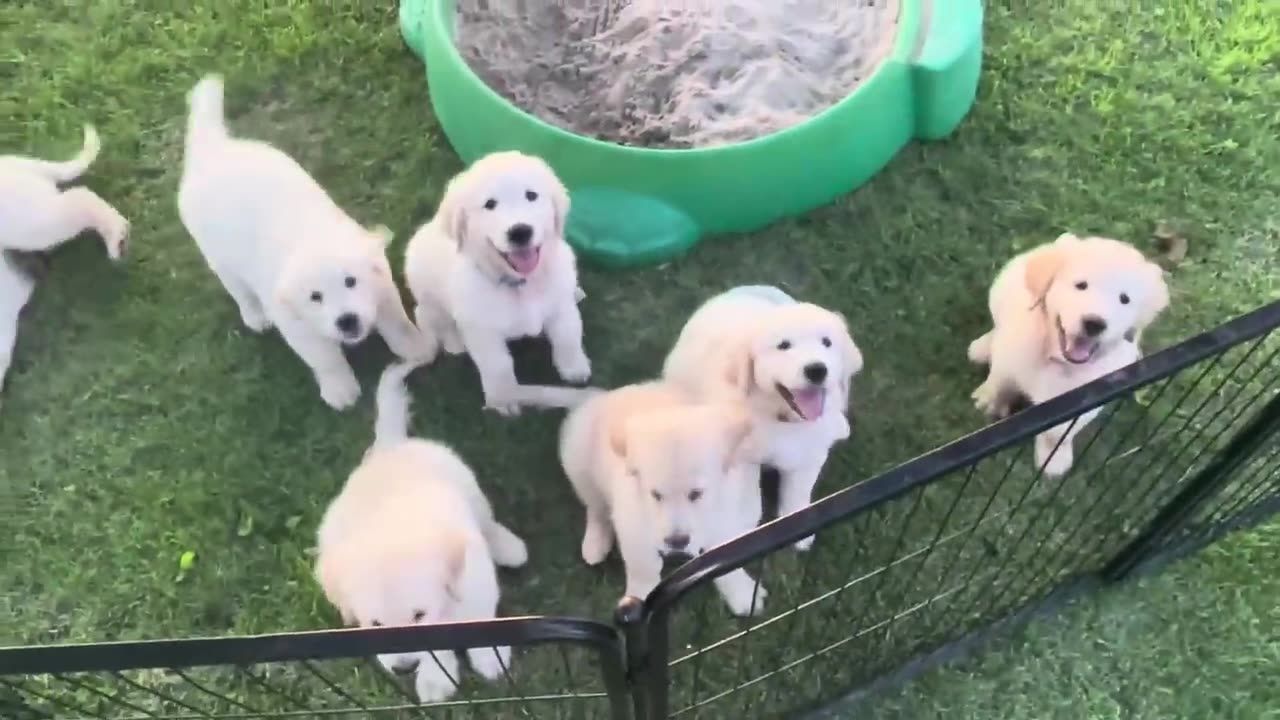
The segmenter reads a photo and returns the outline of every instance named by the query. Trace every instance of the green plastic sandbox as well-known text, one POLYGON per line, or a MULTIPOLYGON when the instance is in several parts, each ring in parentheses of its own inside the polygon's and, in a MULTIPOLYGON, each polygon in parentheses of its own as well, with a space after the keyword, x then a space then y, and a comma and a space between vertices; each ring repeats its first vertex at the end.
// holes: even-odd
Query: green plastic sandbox
POLYGON ((400 25, 408 46, 425 62, 430 99, 439 122, 451 145, 466 164, 495 151, 517 150, 545 158, 571 191, 572 206, 566 236, 586 262, 617 268, 661 262, 681 254, 707 235, 755 231, 780 219, 820 207, 866 182, 912 139, 935 140, 950 134, 968 113, 976 94, 982 54, 982 8, 979 0, 900 0, 898 31, 890 54, 848 98, 797 126, 747 142, 700 149, 658 149, 623 146, 576 135, 546 123, 521 110, 487 87, 466 64, 453 44, 455 0, 401 0, 400 25))

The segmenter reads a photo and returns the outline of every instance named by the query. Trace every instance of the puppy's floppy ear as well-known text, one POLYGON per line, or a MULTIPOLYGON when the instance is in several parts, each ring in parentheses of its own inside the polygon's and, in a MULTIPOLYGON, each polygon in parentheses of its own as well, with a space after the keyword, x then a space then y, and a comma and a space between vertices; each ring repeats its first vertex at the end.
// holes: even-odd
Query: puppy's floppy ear
POLYGON ((1068 250, 1064 246, 1063 237, 1054 243, 1041 247, 1031 253, 1027 258, 1025 270, 1025 283, 1028 290, 1038 303, 1044 300, 1055 277, 1065 264, 1068 250))
POLYGON ((571 205, 569 193, 562 183, 552 174, 552 190, 550 195, 554 213, 554 227, 556 237, 563 238, 571 205))
POLYGON ((454 533, 445 541, 441 550, 444 554, 444 577, 445 589, 449 597, 455 602, 462 602, 461 584, 465 568, 466 560, 467 545, 465 537, 454 533))
POLYGON ((750 394, 754 383, 754 354, 749 340, 741 340, 730 345, 723 358, 722 374, 724 382, 740 396, 745 397, 750 394))
POLYGON ((468 230, 468 218, 464 198, 465 181, 467 170, 450 181, 447 185, 437 210, 436 217, 441 223, 446 233, 455 240, 459 247, 463 246, 468 230))
POLYGON ((1144 261, 1141 270, 1143 274, 1145 288, 1138 309, 1136 324, 1139 332, 1150 324, 1170 304, 1170 296, 1168 287, 1164 278, 1164 271, 1158 264, 1148 261, 1144 261))
POLYGON ((843 374, 840 379, 840 388, 842 396, 840 405, 847 411, 850 400, 851 384, 853 376, 860 372, 864 365, 863 356, 852 338, 847 320, 842 314, 834 313, 840 322, 842 331, 837 341, 840 345, 843 374))
POLYGON ((394 234, 392 230, 384 224, 379 224, 371 228, 368 228, 368 232, 378 248, 383 251, 387 249, 394 238, 394 234))
POLYGON ((285 261, 277 278, 272 292, 276 302, 291 311, 296 311, 298 302, 303 291, 299 284, 297 264, 302 261, 295 256, 285 261))
POLYGON ((607 437, 611 451, 618 457, 625 460, 627 456, 627 428, 625 422, 616 421, 609 424, 607 428, 607 437))
POLYGON ((725 458, 725 470, 727 471, 735 465, 745 462, 758 463, 760 459, 760 454, 758 444, 755 440, 754 426, 751 414, 746 407, 735 404, 725 408, 726 422, 727 444, 728 452, 725 458))
POLYGON ((355 625, 357 620, 346 603, 341 581, 341 558, 332 552, 322 554, 318 557, 315 569, 315 576, 326 598, 340 613, 344 625, 351 626, 355 625))

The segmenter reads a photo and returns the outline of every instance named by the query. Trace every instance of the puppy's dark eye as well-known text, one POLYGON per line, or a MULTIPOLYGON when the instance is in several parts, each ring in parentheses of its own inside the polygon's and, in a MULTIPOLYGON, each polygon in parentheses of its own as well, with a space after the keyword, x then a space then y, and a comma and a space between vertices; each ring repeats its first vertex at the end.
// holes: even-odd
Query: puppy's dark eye
POLYGON ((1119 297, 1121 304, 1126 304, 1126 305, 1130 303, 1130 297, 1125 293, 1121 293, 1119 297))
POLYGON ((1075 284, 1075 288, 1082 291, 1087 289, 1088 285, 1087 281, 1080 281, 1075 284))
POLYGON ((413 618, 414 622, 420 622, 425 618, 426 614, 424 611, 418 610, 413 612, 413 618))
POLYGON ((781 351, 785 351, 790 349, 792 345, 790 341, 784 340, 777 345, 777 349, 781 351))
POLYGON ((525 193, 526 199, 530 202, 536 201, 539 197, 537 192, 530 190, 525 193))
POLYGON ((688 493, 688 498, 690 502, 696 502, 701 498, 703 494, 702 490, 695 489, 688 493))
POLYGON ((832 346, 832 340, 828 337, 823 337, 822 342, 823 346, 829 348, 832 346))
POLYGON ((344 279, 344 284, 346 288, 353 288, 356 286, 357 282, 354 277, 349 276, 344 279))
POLYGON ((662 493, 654 489, 651 493, 652 497, 657 501, 661 502, 663 499, 662 493))
POLYGON ((485 202, 484 207, 487 210, 494 210, 497 206, 497 201, 491 198, 485 202))
POLYGON ((372 620, 370 623, 371 626, 376 627, 381 627, 383 626, 382 622, 381 622, 377 620, 372 620))
POLYGON ((310 299, 312 302, 319 303, 323 301, 323 294, 318 291, 313 291, 310 296, 310 299))

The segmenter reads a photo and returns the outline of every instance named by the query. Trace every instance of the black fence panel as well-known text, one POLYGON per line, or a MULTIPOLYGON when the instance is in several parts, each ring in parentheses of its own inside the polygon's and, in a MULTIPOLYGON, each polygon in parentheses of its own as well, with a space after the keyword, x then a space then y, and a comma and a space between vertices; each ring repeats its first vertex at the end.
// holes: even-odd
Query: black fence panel
MULTIPOLYGON (((823 705, 1038 602, 1078 578, 1120 579, 1135 565, 1176 545, 1207 542, 1223 530, 1276 507, 1280 465, 1280 331, 1280 306, 1268 306, 1044 404, 1039 405, 760 528, 683 565, 642 603, 628 607, 640 712, 644 717, 776 717, 823 705), (1072 429, 1095 407, 1103 410, 1075 437, 1073 469, 1056 477, 1035 462, 1034 436, 1052 427, 1072 429), (751 619, 732 619, 715 591, 713 579, 744 568, 755 580, 762 611, 751 619), (809 553, 797 553, 790 544, 817 531, 818 541, 809 553)), ((842 472, 840 454, 825 472, 842 472)))
POLYGON ((0 717, 15 720, 66 718, 108 718, 112 720, 229 718, 476 718, 509 717, 585 719, 629 717, 620 639, 612 627, 579 619, 521 618, 449 625, 309 632, 265 636, 0 649, 0 717), (417 652, 418 667, 392 674, 376 659, 377 655, 417 652), (422 697, 419 688, 430 688, 432 696, 422 697), (481 678, 477 668, 486 668, 490 678, 481 678))

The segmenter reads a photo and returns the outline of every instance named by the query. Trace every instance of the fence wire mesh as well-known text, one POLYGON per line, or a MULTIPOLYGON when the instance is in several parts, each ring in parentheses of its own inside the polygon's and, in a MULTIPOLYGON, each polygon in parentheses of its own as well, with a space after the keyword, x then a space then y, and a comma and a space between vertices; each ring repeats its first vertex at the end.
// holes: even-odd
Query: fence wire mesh
MULTIPOLYGON (((910 489, 867 505, 819 533, 815 548, 806 554, 782 548, 786 538, 737 566, 745 566, 766 592, 764 613, 749 619, 731 619, 704 573, 657 612, 654 633, 666 634, 670 649, 668 696, 655 702, 660 714, 676 717, 781 716, 828 702, 1044 598, 1071 579, 1100 573, 1128 553, 1145 557, 1177 544, 1203 544, 1252 515, 1276 510, 1280 498, 1280 333, 1269 330, 1273 322, 1235 344, 1151 377, 1110 401, 1074 440, 1074 468, 1056 478, 1036 464, 1031 436, 1022 427, 1019 441, 923 480, 908 468, 897 475, 910 489), (1198 492, 1203 498, 1175 528, 1160 527, 1171 506, 1198 492), (1251 433, 1257 442, 1242 450, 1236 440, 1251 433)), ((827 472, 839 472, 849 461, 847 450, 833 457, 827 472)), ((1005 422, 1010 428, 1023 424, 1017 415, 1005 422)))

